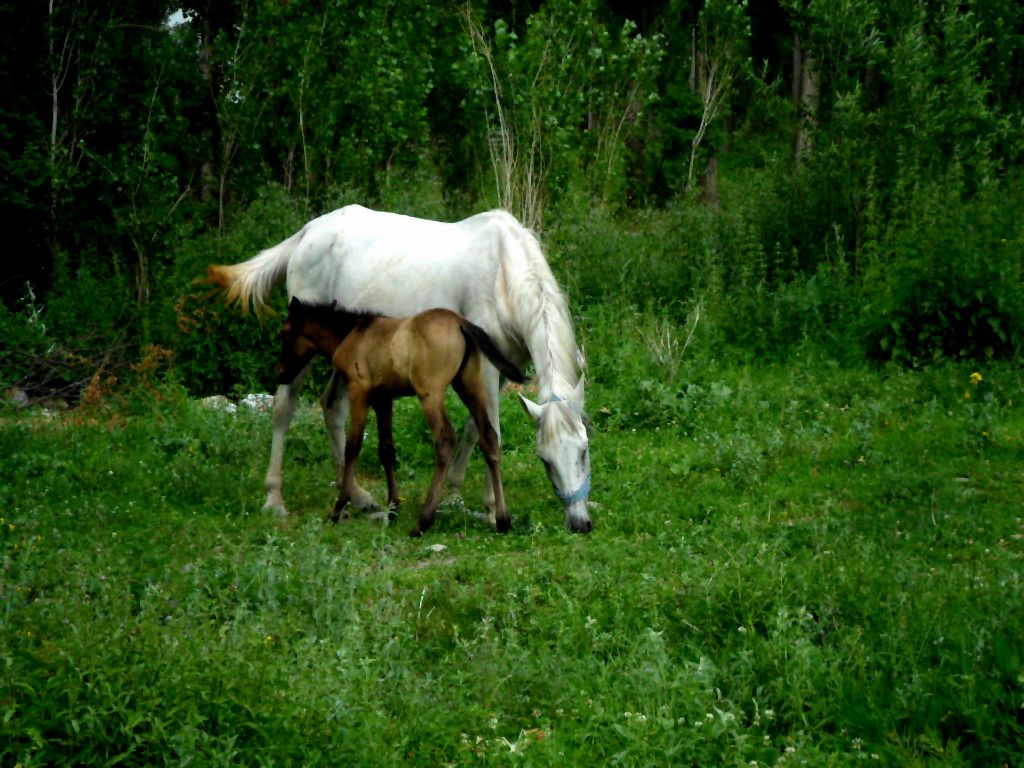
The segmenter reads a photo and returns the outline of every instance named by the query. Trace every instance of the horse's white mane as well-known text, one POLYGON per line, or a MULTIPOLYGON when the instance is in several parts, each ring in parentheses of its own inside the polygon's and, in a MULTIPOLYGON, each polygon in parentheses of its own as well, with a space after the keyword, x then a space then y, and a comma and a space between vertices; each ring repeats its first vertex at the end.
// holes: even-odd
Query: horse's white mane
POLYGON ((575 387, 578 377, 578 366, 583 362, 577 346, 565 296, 560 289, 542 252, 537 237, 508 213, 501 211, 507 225, 505 231, 515 239, 515 248, 502 248, 502 272, 507 291, 508 305, 515 327, 528 345, 531 339, 543 338, 544 349, 529 346, 542 386, 557 387, 559 396, 564 396, 575 387), (522 254, 525 263, 516 263, 512 253, 522 254), (538 354, 544 354, 544 360, 535 359, 538 354))

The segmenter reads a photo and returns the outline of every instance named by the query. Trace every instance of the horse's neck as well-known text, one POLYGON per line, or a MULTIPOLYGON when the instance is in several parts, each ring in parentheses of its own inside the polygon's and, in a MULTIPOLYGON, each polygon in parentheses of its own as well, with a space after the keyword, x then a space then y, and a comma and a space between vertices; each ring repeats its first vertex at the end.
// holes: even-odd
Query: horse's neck
POLYGON ((530 328, 524 337, 525 345, 533 362, 538 381, 539 397, 542 402, 557 397, 567 397, 575 388, 577 380, 576 371, 576 360, 577 350, 571 326, 551 299, 541 299, 539 311, 534 315, 530 328))

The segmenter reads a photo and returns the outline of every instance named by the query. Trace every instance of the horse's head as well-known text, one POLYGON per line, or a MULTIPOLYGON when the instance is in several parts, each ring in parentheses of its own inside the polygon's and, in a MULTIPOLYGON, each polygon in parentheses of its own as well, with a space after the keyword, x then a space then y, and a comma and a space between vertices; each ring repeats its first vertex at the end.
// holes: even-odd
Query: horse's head
POLYGON ((537 452, 543 463, 557 495, 562 503, 566 526, 576 532, 589 533, 592 527, 587 508, 591 479, 589 440, 583 408, 583 379, 581 378, 572 394, 567 397, 553 396, 538 405, 520 394, 520 401, 537 426, 537 452))
POLYGON ((280 384, 291 384, 318 352, 318 347, 311 333, 311 324, 315 323, 307 306, 296 298, 292 298, 289 308, 288 316, 280 334, 281 344, 281 354, 275 370, 280 384))

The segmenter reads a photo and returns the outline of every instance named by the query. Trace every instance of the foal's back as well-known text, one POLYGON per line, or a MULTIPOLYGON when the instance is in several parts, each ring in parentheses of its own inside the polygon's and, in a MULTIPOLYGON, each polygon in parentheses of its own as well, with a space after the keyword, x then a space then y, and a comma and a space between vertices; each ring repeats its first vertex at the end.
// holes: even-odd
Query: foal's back
POLYGON ((450 310, 438 308, 425 311, 411 317, 395 318, 378 316, 362 324, 346 337, 335 351, 332 361, 350 383, 356 383, 367 389, 396 396, 417 394, 421 395, 438 387, 446 387, 458 374, 466 355, 466 341, 461 329, 463 318, 450 310))

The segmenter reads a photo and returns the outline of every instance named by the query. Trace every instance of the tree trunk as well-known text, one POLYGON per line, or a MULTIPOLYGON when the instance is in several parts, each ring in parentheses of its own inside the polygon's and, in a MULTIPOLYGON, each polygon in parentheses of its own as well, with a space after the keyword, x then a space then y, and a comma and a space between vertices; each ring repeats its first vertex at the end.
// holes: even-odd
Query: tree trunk
POLYGON ((210 133, 206 148, 206 157, 202 159, 201 168, 200 197, 203 202, 213 201, 218 189, 217 172, 217 158, 220 146, 219 122, 217 118, 216 93, 213 80, 212 61, 212 44, 215 33, 213 21, 209 9, 205 9, 200 15, 200 35, 198 55, 198 66, 205 88, 210 97, 210 109, 204 118, 205 130, 210 133))
POLYGON ((795 163, 800 164, 803 158, 810 156, 813 150, 811 135, 816 123, 819 95, 819 75, 816 62, 813 55, 803 50, 798 33, 793 34, 793 98, 796 120, 794 138, 795 163))

